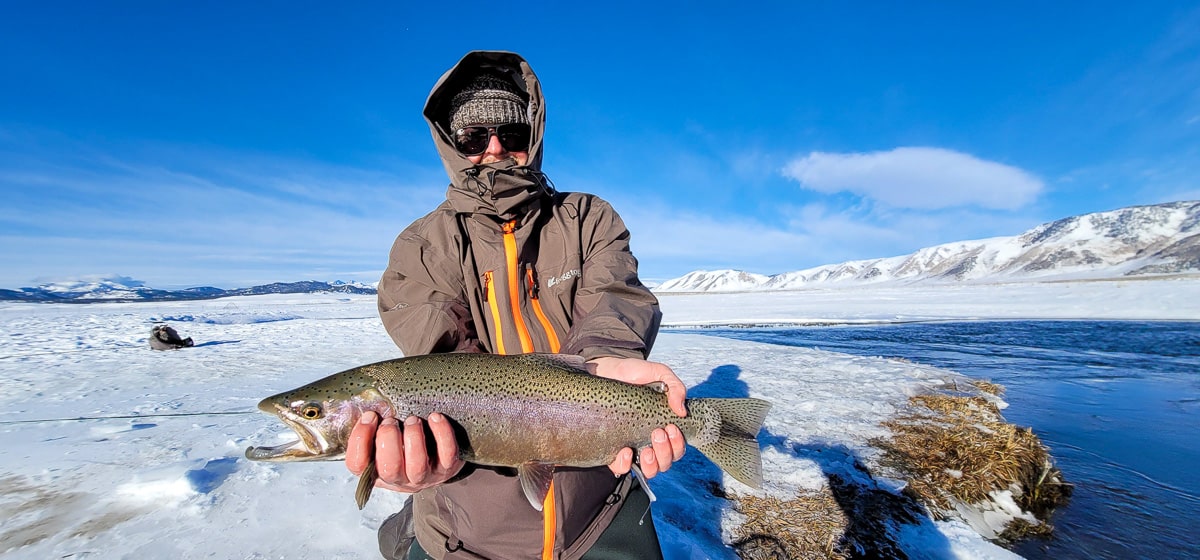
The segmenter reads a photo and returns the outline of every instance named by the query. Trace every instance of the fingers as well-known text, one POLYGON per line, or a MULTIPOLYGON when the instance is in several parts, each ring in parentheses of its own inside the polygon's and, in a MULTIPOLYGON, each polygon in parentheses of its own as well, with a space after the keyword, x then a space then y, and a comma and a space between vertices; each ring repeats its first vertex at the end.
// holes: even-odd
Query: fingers
POLYGON ((430 469, 430 461, 425 441, 425 433, 420 419, 415 416, 410 416, 405 420, 403 432, 404 464, 404 471, 409 484, 419 484, 425 481, 430 469))
POLYGON ((618 452, 616 459, 608 466, 615 476, 621 476, 627 473, 631 470, 633 462, 633 450, 629 448, 624 448, 618 452))
POLYGON ((359 422, 352 429, 347 445, 345 463, 349 471, 357 476, 362 474, 365 470, 372 457, 374 450, 378 416, 374 411, 367 411, 362 414, 359 422))
POLYGON ((687 414, 685 402, 686 398, 686 387, 677 377, 673 377, 674 383, 668 380, 664 380, 668 389, 667 395, 669 408, 678 416, 683 417, 687 414))
POLYGON ((387 483, 398 485, 404 485, 408 483, 404 459, 404 444, 399 422, 393 417, 386 417, 380 424, 377 430, 375 441, 375 461, 380 480, 387 483))
POLYGON ((410 416, 404 420, 403 426, 393 417, 384 418, 376 427, 374 423, 374 413, 368 417, 353 429, 347 447, 347 465, 355 475, 362 473, 373 454, 378 475, 376 486, 393 490, 410 493, 444 482, 457 474, 466 463, 459 457, 459 451, 452 424, 446 417, 438 413, 431 414, 428 425, 437 451, 432 457, 427 446, 428 436, 424 428, 422 419, 416 416, 410 416))
POLYGON ((460 457, 453 427, 447 419, 440 413, 432 413, 428 420, 431 433, 432 432, 437 451, 436 460, 436 470, 442 473, 447 473, 453 476, 462 466, 463 462, 460 457))
POLYGON ((662 382, 666 387, 669 407, 677 415, 681 417, 688 415, 685 404, 686 394, 686 386, 670 367, 661 363, 634 358, 601 357, 592 359, 589 363, 595 366, 595 374, 599 376, 624 381, 635 384, 645 384, 655 382, 662 382))
POLYGON ((648 479, 655 477, 660 471, 660 465, 658 464, 657 457, 652 447, 648 446, 641 449, 639 453, 639 465, 644 476, 648 479))
POLYGON ((652 432, 650 445, 641 449, 639 457, 642 470, 646 477, 650 478, 670 469, 674 462, 681 458, 686 445, 682 434, 675 425, 670 425, 664 429, 656 429, 652 432))
POLYGON ((657 367, 657 380, 661 381, 666 387, 667 393, 668 405, 675 414, 681 417, 686 416, 687 412, 685 403, 687 390, 685 385, 669 366, 659 363, 654 363, 657 367))
POLYGON ((686 441, 680 429, 676 425, 672 424, 667 426, 665 430, 667 435, 671 450, 673 461, 677 461, 681 459, 686 449, 686 441))
POLYGON ((651 448, 660 472, 664 472, 668 470, 675 459, 673 450, 666 429, 655 429, 652 433, 652 443, 651 448))

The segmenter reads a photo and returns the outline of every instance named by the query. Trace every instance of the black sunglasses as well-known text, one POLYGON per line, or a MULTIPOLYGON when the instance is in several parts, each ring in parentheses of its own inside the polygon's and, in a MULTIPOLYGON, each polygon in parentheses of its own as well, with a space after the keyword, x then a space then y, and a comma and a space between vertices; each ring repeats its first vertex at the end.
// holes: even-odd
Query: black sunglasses
POLYGON ((527 151, 530 145, 531 133, 531 125, 519 123, 510 123, 493 126, 469 126, 457 130, 454 135, 455 148, 464 156, 472 156, 484 153, 488 147, 491 135, 495 134, 499 140, 501 146, 507 151, 514 152, 527 151))

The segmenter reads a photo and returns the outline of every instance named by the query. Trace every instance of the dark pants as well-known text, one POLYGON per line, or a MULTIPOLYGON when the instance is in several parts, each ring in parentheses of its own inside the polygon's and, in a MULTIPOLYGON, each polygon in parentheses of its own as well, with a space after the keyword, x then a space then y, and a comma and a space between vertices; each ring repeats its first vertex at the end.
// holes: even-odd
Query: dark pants
MULTIPOLYGON (((640 484, 635 484, 631 489, 623 506, 595 544, 583 555, 582 560, 663 560, 661 549, 649 510, 650 501, 640 484)), ((410 498, 401 511, 385 520, 379 530, 379 541, 381 553, 387 560, 433 560, 415 540, 412 531, 412 507, 410 498)))

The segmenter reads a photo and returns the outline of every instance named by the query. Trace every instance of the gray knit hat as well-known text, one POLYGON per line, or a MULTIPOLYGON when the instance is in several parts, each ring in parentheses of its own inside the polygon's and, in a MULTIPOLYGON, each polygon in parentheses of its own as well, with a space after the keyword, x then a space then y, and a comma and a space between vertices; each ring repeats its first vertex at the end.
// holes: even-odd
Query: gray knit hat
POLYGON ((454 131, 469 125, 489 125, 513 123, 529 124, 527 113, 527 101, 512 82, 498 75, 485 73, 477 76, 452 98, 450 112, 450 130, 454 131))

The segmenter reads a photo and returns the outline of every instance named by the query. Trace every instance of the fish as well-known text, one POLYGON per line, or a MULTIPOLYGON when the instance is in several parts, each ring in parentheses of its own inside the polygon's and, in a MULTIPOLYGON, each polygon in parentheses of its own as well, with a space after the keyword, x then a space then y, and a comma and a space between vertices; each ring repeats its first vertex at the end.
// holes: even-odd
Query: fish
MULTIPOLYGON (((255 461, 311 461, 344 459, 351 430, 365 411, 403 419, 411 415, 423 418, 438 411, 453 425, 461 459, 478 465, 515 468, 524 493, 532 506, 541 511, 555 467, 595 467, 611 464, 620 450, 648 446, 652 430, 675 423, 689 444, 738 481, 757 489, 762 486, 762 469, 757 437, 771 404, 756 398, 686 398, 687 417, 678 417, 669 407, 664 383, 637 385, 594 375, 581 356, 538 353, 514 355, 453 353, 410 356, 355 367, 264 399, 258 405, 259 410, 277 417, 295 432, 299 440, 274 447, 248 447, 244 456, 255 461)), ((355 499, 360 510, 366 505, 378 476, 372 461, 360 477, 355 499)))

